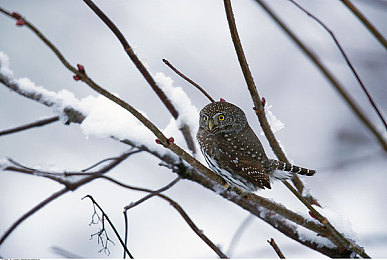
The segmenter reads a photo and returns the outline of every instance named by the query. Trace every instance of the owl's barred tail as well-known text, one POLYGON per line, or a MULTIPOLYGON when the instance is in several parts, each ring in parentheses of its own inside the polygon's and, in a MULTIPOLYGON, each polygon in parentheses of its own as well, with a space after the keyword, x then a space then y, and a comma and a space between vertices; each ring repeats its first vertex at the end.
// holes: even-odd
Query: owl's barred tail
POLYGON ((314 175, 316 171, 310 169, 304 168, 276 160, 272 160, 275 167, 275 169, 279 170, 284 171, 290 172, 302 175, 310 176, 314 175))

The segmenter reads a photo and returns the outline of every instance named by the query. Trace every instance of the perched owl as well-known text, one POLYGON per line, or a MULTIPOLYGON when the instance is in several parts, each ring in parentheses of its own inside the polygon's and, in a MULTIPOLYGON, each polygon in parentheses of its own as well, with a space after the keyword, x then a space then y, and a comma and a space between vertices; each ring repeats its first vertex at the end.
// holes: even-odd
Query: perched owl
POLYGON ((316 171, 303 168, 272 159, 268 159, 258 138, 249 125, 246 117, 244 113, 239 107, 227 102, 222 101, 208 104, 200 111, 200 116, 199 129, 197 133, 197 139, 200 145, 202 153, 211 169, 225 179, 230 185, 238 188, 243 191, 253 192, 260 188, 271 188, 270 181, 276 179, 286 179, 292 176, 291 172, 309 176, 314 174, 316 171))

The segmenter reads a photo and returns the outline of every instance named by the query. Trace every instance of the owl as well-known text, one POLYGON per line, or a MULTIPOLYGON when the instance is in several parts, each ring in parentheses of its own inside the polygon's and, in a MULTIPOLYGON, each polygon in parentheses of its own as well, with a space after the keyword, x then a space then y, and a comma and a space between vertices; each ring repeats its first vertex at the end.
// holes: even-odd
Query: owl
POLYGON ((249 125, 246 117, 243 111, 235 105, 224 101, 210 103, 200 111, 199 128, 196 136, 205 159, 211 169, 216 173, 225 179, 226 182, 233 187, 239 188, 243 192, 253 192, 259 189, 271 188, 270 183, 276 179, 284 179, 291 178, 293 173, 309 176, 315 174, 314 170, 303 168, 273 159, 269 159, 265 153, 261 143, 249 125))

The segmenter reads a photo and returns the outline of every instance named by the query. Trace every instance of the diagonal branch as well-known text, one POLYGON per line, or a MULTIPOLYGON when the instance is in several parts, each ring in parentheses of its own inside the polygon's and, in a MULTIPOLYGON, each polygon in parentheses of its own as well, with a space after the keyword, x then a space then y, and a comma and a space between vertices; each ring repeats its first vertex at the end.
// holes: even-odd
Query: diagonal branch
POLYGON ((69 188, 66 187, 54 193, 39 203, 34 207, 21 216, 17 221, 12 224, 0 238, 0 246, 12 232, 25 220, 39 210, 48 204, 56 199, 69 191, 69 188))
MULTIPOLYGON (((69 191, 73 191, 83 185, 88 183, 93 180, 98 176, 101 176, 115 167, 132 154, 130 151, 121 155, 115 160, 109 164, 100 169, 96 174, 88 176, 78 181, 73 183, 67 182, 66 187, 53 194, 44 200, 24 214, 15 222, 6 231, 0 238, 0 246, 4 242, 9 235, 25 220, 39 210, 57 198, 61 196, 69 191)), ((2 170, 15 170, 10 167, 6 167, 6 168, 2 170)), ((33 174, 33 172, 25 172, 29 174, 33 174)))
POLYGON ((387 41, 383 36, 372 24, 350 1, 349 0, 339 0, 356 16, 367 28, 384 47, 386 50, 387 48, 387 41))
MULTIPOLYGON (((83 0, 94 12, 108 27, 115 35, 118 39, 131 60, 147 82, 151 87, 163 103, 174 118, 175 119, 179 118, 179 113, 163 91, 162 91, 146 68, 143 64, 139 59, 121 32, 113 22, 104 14, 102 10, 97 7, 91 0, 83 0)), ((196 151, 192 135, 189 126, 186 124, 184 122, 180 129, 184 137, 188 147, 195 155, 196 151)))
POLYGON ((195 82, 186 76, 182 73, 176 68, 167 60, 166 59, 162 59, 163 62, 171 69, 182 78, 188 82, 196 88, 210 100, 210 102, 215 102, 213 98, 199 85, 195 82))
POLYGON ((271 240, 266 241, 272 246, 272 247, 275 251, 280 259, 285 259, 285 257, 276 243, 272 237, 271 240))
POLYGON ((14 133, 29 129, 42 126, 55 122, 59 120, 59 116, 56 116, 52 117, 36 121, 35 122, 24 125, 17 127, 0 131, 0 136, 14 133))
POLYGON ((319 19, 293 0, 289 0, 289 1, 302 11, 309 16, 324 28, 329 34, 339 50, 346 62, 348 66, 354 75, 363 91, 368 98, 369 101, 371 105, 372 106, 382 122, 386 129, 387 131, 387 124, 380 111, 373 99, 369 93, 366 87, 363 83, 354 67, 350 61, 344 50, 332 31, 319 19))
POLYGON ((337 91, 349 106, 353 112, 368 129, 375 137, 385 151, 387 152, 387 143, 382 135, 362 111, 352 98, 346 91, 344 88, 328 69, 321 63, 316 55, 314 55, 312 51, 304 45, 301 41, 286 25, 267 5, 260 0, 255 0, 264 10, 297 45, 317 67, 326 78, 337 91))
POLYGON ((95 204, 102 213, 103 215, 102 219, 103 218, 105 218, 108 222, 113 231, 118 239, 121 245, 125 251, 131 259, 135 259, 134 258, 126 246, 124 242, 118 232, 114 225, 111 221, 107 214, 104 211, 91 195, 87 195, 81 199, 89 198, 92 202, 94 206, 95 204))
POLYGON ((134 207, 135 207, 149 199, 169 189, 182 179, 179 175, 177 178, 167 185, 151 193, 137 201, 129 204, 130 205, 125 206, 124 209, 125 212, 134 207))

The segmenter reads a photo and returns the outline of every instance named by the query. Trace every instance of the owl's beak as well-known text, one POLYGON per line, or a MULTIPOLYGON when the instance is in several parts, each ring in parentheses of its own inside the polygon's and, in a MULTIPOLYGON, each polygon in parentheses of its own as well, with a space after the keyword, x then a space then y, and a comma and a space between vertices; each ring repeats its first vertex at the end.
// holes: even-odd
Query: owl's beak
POLYGON ((208 120, 208 127, 211 132, 214 127, 215 126, 213 120, 208 120))

